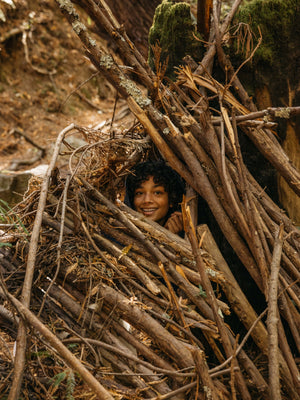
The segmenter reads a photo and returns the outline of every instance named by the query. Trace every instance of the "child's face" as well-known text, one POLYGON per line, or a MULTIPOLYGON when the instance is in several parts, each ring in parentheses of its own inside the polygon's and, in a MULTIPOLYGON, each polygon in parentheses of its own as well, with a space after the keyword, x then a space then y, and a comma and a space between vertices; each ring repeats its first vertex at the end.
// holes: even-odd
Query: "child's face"
POLYGON ((134 196, 134 206, 136 210, 151 220, 159 223, 163 221, 164 217, 167 215, 169 208, 169 198, 168 194, 163 186, 154 182, 152 176, 142 183, 135 191, 134 196))

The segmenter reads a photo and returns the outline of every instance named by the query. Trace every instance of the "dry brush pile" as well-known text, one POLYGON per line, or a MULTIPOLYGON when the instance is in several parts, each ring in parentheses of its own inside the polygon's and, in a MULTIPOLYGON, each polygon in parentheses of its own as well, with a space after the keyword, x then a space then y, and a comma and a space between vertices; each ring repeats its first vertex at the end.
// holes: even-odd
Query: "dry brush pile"
POLYGON ((215 39, 209 46, 203 61, 194 68, 192 61, 178 70, 178 80, 166 86, 149 68, 103 1, 84 0, 81 5, 96 24, 103 26, 117 44, 125 66, 120 66, 92 39, 71 2, 60 0, 58 4, 81 40, 91 61, 126 100, 138 123, 118 137, 104 138, 101 132, 71 125, 59 134, 46 177, 41 181, 33 179, 26 197, 10 215, 3 240, 13 244, 13 249, 2 247, 1 316, 3 331, 0 391, 11 400, 18 398, 20 389, 25 398, 50 398, 223 399, 300 399, 300 380, 296 354, 300 347, 299 232, 288 217, 266 194, 246 168, 241 154, 238 129, 248 136, 299 196, 300 174, 289 161, 271 129, 275 127, 271 116, 289 117, 299 109, 257 111, 223 52, 221 41, 241 1, 236 1, 222 25, 214 7, 215 39), (194 227, 190 208, 193 198, 187 196, 182 203, 186 239, 182 239, 131 210, 114 197, 122 191, 122 182, 132 166, 147 156, 154 145, 166 160, 207 203, 219 227, 266 300, 266 310, 258 317, 221 254, 207 226, 194 227), (81 132, 89 144, 76 150, 70 149, 68 171, 60 171, 55 167, 61 144, 72 132, 81 132), (229 74, 231 83, 239 89, 239 99, 209 74, 209 67, 216 53, 229 74), (233 312, 244 327, 240 338, 238 325, 229 326, 226 317, 233 312), (219 104, 218 112, 209 105, 217 100, 219 104), (18 343, 13 351, 8 344, 16 339, 18 343))

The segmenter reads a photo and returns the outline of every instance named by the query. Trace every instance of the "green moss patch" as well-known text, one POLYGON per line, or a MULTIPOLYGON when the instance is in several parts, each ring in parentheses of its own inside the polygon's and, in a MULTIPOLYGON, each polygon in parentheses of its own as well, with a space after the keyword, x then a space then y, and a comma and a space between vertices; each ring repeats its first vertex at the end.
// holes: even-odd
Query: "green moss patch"
POLYGON ((155 64, 152 46, 159 44, 162 50, 160 62, 163 63, 168 58, 168 66, 166 71, 166 75, 174 79, 174 67, 178 66, 182 64, 182 60, 186 55, 190 55, 196 60, 201 60, 203 52, 201 42, 194 37, 202 38, 196 31, 195 25, 192 22, 190 7, 190 5, 184 2, 175 4, 170 1, 164 0, 157 8, 154 17, 154 21, 149 33, 149 64, 152 69, 155 70, 155 64))
MULTIPOLYGON (((241 76, 246 73, 250 74, 245 80, 252 83, 253 89, 267 85, 271 93, 272 101, 274 105, 284 105, 288 104, 288 86, 298 87, 299 79, 300 39, 300 0, 252 0, 246 3, 241 8, 235 19, 235 24, 242 23, 249 24, 254 37, 254 47, 259 37, 259 28, 262 35, 262 42, 251 61, 243 70, 241 76)), ((241 53, 235 61, 236 67, 242 60, 241 53)))

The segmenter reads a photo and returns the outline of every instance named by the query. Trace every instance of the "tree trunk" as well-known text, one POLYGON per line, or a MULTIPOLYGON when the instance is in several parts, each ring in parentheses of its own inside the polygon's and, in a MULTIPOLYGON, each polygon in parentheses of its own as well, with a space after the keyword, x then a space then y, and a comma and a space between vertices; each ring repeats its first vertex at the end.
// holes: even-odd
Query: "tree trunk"
MULTIPOLYGON (((297 226, 300 226, 300 197, 295 194, 290 188, 281 176, 279 179, 279 195, 280 201, 283 206, 287 212, 290 218, 294 221, 297 226)), ((283 143, 283 147, 285 151, 288 155, 290 159, 300 171, 300 145, 299 128, 297 124, 295 126, 289 123, 287 123, 286 138, 283 143)))

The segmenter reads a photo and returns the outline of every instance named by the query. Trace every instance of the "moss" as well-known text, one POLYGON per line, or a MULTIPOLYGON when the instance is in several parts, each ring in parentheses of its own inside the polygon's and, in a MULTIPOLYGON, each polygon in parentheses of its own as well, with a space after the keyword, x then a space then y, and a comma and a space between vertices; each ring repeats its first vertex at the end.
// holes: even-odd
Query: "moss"
MULTIPOLYGON (((256 43, 259 37, 259 27, 262 34, 262 42, 251 61, 242 71, 240 75, 243 81, 248 81, 253 89, 247 87, 248 91, 254 93, 256 87, 260 88, 267 85, 271 93, 272 103, 278 106, 288 104, 288 85, 290 84, 296 88, 299 82, 299 74, 297 71, 299 65, 300 55, 300 0, 252 0, 247 2, 241 8, 235 19, 235 23, 245 23, 249 25, 254 35, 256 43)), ((235 62, 236 66, 240 64, 242 60, 241 52, 236 58, 235 62)))
POLYGON ((294 24, 298 22, 296 19, 298 14, 299 19, 299 1, 295 0, 252 0, 243 6, 237 16, 238 22, 248 23, 257 37, 259 36, 258 27, 259 26, 261 30, 263 39, 262 43, 255 56, 256 60, 258 60, 272 64, 276 64, 278 56, 282 50, 287 50, 294 24))
POLYGON ((149 32, 149 65, 154 71, 155 65, 153 51, 151 47, 159 43, 162 49, 161 60, 161 64, 168 58, 168 65, 166 75, 174 79, 174 67, 180 65, 184 56, 188 55, 192 56, 195 60, 201 60, 203 51, 201 44, 195 37, 196 36, 201 40, 201 36, 196 32, 195 25, 193 25, 191 16, 190 5, 184 2, 175 4, 168 0, 164 0, 157 8, 154 17, 153 24, 149 32))

